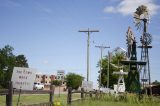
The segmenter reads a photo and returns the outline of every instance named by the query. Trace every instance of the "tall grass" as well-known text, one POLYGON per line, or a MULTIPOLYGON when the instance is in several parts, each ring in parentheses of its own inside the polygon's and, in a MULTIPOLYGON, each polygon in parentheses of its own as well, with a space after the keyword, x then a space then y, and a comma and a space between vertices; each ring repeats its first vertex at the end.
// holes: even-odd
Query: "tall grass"
MULTIPOLYGON (((86 98, 87 99, 76 101, 71 103, 71 105, 67 105, 67 96, 66 94, 62 94, 62 95, 55 95, 54 98, 54 102, 60 102, 60 106, 160 106, 160 97, 152 97, 145 95, 140 96, 135 94, 125 94, 117 96, 116 95, 112 95, 104 94, 100 95, 97 97, 93 96, 91 99, 88 95, 86 98)), ((47 94, 45 95, 21 95, 20 102, 20 104, 32 104, 37 103, 48 102, 49 100, 49 95, 47 94)), ((5 106, 5 96, 0 96, 0 106, 5 106)), ((14 95, 13 98, 13 106, 16 106, 18 98, 18 95, 14 95)), ((73 94, 72 99, 80 98, 80 95, 78 94, 73 94)))
POLYGON ((118 96, 114 95, 109 95, 105 94, 103 95, 102 95, 98 97, 89 98, 86 100, 81 101, 72 103, 72 106, 160 106, 160 98, 147 96, 148 95, 141 95, 141 96, 134 94, 123 94, 118 96))

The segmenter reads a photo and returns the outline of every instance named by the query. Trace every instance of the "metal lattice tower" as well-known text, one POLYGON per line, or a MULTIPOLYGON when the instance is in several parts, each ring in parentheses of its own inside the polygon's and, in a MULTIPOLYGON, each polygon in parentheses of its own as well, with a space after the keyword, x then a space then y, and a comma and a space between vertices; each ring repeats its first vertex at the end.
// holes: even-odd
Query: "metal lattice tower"
POLYGON ((141 61, 146 61, 146 65, 145 66, 141 68, 141 77, 140 75, 141 79, 141 82, 143 86, 143 88, 147 87, 148 84, 150 88, 150 93, 153 93, 151 92, 151 88, 150 84, 151 85, 150 70, 149 55, 148 49, 153 47, 151 46, 150 46, 152 38, 150 34, 148 33, 147 33, 146 29, 147 19, 142 19, 142 20, 144 23, 144 27, 143 34, 140 39, 141 43, 141 46, 138 47, 141 48, 141 61))
POLYGON ((140 29, 141 29, 142 25, 143 27, 143 33, 140 39, 141 43, 141 46, 138 47, 141 48, 141 61, 145 61, 146 62, 146 66, 145 64, 144 66, 140 68, 141 72, 141 82, 144 88, 148 87, 146 86, 148 85, 150 89, 150 94, 152 95, 151 85, 150 70, 149 56, 148 49, 153 47, 151 46, 150 45, 152 40, 152 36, 148 33, 147 32, 147 24, 149 20, 149 11, 147 7, 148 6, 143 5, 139 6, 136 10, 136 12, 134 12, 134 17, 136 25, 137 28, 140 29))

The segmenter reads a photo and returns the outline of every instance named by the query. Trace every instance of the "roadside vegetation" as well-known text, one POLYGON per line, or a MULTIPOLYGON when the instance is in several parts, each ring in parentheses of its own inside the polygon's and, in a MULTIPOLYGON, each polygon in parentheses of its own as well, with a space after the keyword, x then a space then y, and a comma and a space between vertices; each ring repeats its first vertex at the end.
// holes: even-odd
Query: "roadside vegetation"
POLYGON ((25 56, 26 55, 21 54, 19 55, 15 55, 13 50, 15 49, 12 46, 8 45, 7 45, 2 48, 0 48, 0 89, 3 88, 8 88, 8 82, 11 81, 11 78, 14 66, 15 67, 29 67, 28 62, 27 64, 27 60, 25 56))
MULTIPOLYGON (((143 95, 143 98, 141 95, 140 99, 141 98, 139 101, 139 96, 134 94, 129 94, 118 96, 117 97, 114 95, 107 95, 107 94, 97 97, 98 98, 94 97, 90 98, 89 96, 87 97, 85 98, 87 99, 76 101, 71 103, 71 105, 67 105, 67 95, 65 94, 61 94, 59 98, 59 95, 55 95, 54 97, 54 101, 55 103, 59 103, 61 105, 54 105, 57 106, 160 106, 160 97, 151 97, 143 95)), ((19 104, 31 104, 47 102, 49 101, 49 95, 47 94, 43 95, 21 95, 20 101, 19 104)), ((0 96, 0 106, 5 106, 5 96, 0 96)), ((17 105, 18 95, 14 95, 13 98, 13 106, 15 106, 17 105)), ((73 99, 81 98, 79 94, 73 94, 73 99)))

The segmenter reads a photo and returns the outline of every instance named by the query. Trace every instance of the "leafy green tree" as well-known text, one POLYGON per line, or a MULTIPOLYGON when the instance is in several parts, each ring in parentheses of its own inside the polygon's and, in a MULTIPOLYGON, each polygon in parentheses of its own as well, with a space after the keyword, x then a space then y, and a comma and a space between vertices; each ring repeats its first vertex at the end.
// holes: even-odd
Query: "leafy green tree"
POLYGON ((51 83, 53 84, 51 85, 60 86, 62 85, 62 81, 60 80, 53 80, 51 83))
POLYGON ((66 76, 66 86, 68 87, 72 87, 72 89, 78 89, 79 87, 80 85, 81 87, 82 81, 84 78, 81 76, 77 74, 73 73, 68 73, 66 76))
MULTIPOLYGON (((112 56, 112 57, 110 61, 110 63, 111 63, 109 66, 109 87, 112 88, 113 88, 113 85, 116 84, 117 84, 118 80, 118 75, 114 75, 113 72, 119 72, 120 69, 115 67, 112 65, 111 64, 114 64, 116 66, 122 66, 122 63, 121 65, 120 61, 125 59, 125 57, 123 53, 121 52, 117 52, 113 55, 112 56)), ((104 56, 106 57, 102 60, 102 65, 101 80, 101 86, 106 87, 107 87, 107 78, 108 64, 108 56, 104 56)), ((126 67, 123 68, 124 71, 128 71, 126 67)), ((98 68, 100 65, 100 60, 98 63, 98 68)), ((98 76, 98 82, 99 80, 100 76, 99 78, 98 76)), ((126 76, 125 79, 126 81, 126 76)))
POLYGON ((8 45, 7 44, 4 48, 0 49, 0 88, 7 88, 8 83, 11 79, 13 69, 15 66, 28 67, 28 64, 26 59, 24 55, 22 57, 23 57, 24 61, 23 59, 24 62, 22 63, 22 59, 20 59, 21 61, 20 60, 19 62, 19 57, 21 57, 21 56, 15 56, 13 53, 14 48, 8 45), (17 62, 16 60, 17 58, 17 62))
POLYGON ((20 55, 16 56, 15 66, 20 67, 28 67, 28 64, 25 56, 23 55, 20 55))

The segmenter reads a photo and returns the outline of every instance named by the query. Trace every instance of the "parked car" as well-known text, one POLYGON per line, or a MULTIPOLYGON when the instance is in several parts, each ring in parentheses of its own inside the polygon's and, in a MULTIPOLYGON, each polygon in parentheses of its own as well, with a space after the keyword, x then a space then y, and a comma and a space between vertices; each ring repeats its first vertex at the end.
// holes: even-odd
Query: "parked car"
POLYGON ((43 84, 39 82, 35 82, 33 86, 33 89, 36 90, 43 90, 44 88, 44 84, 43 84))

